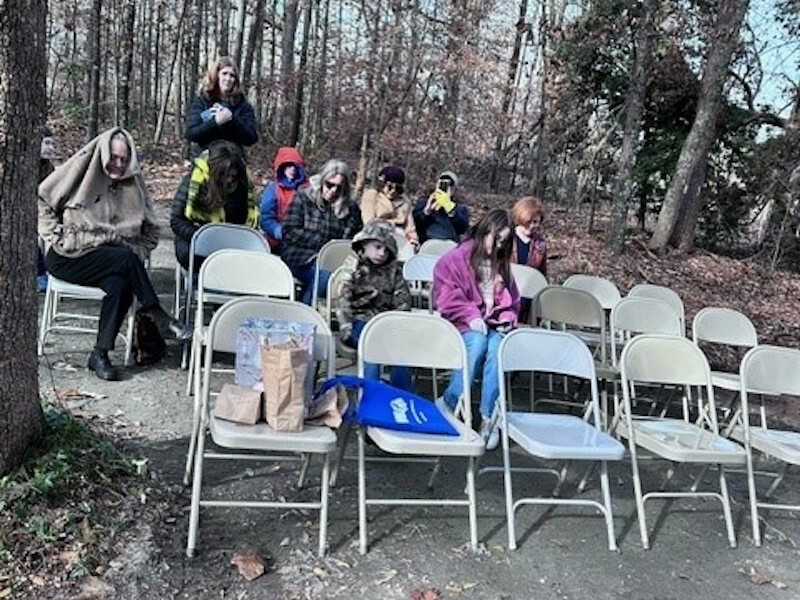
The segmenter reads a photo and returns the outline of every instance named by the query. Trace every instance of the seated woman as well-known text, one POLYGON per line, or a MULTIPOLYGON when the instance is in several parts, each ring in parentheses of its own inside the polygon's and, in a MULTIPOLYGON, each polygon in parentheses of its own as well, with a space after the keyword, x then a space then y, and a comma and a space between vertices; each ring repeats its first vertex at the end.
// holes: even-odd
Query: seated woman
POLYGON ((53 276, 71 283, 101 288, 106 294, 102 302, 97 338, 87 366, 101 378, 110 381, 120 379, 120 371, 111 364, 108 355, 134 298, 138 299, 143 310, 149 311, 158 324, 183 341, 191 337, 191 330, 171 318, 161 306, 143 263, 158 242, 158 228, 141 174, 133 139, 128 132, 120 128, 113 128, 96 137, 47 177, 38 188, 38 231, 49 247, 45 260, 46 268, 53 276))
POLYGON ((458 177, 451 171, 444 171, 439 175, 435 189, 431 191, 427 197, 422 197, 417 200, 412 211, 420 244, 430 239, 441 239, 459 242, 462 236, 467 230, 470 218, 467 206, 461 203, 455 191, 458 183, 458 177))
MULTIPOLYGON (((313 296, 312 282, 314 277, 317 255, 324 244, 333 239, 351 239, 363 226, 360 209, 350 197, 349 167, 343 161, 332 159, 327 162, 319 173, 311 177, 309 186, 298 191, 290 206, 283 224, 283 241, 281 256, 303 286, 302 301, 310 306, 313 296)), ((325 294, 330 273, 324 270, 320 275, 318 294, 325 294)))
MULTIPOLYGON (((208 223, 233 223, 258 229, 260 215, 253 186, 248 176, 242 152, 237 145, 226 141, 218 141, 213 143, 194 160, 192 171, 184 177, 173 199, 170 224, 175 237, 176 260, 187 270, 189 265, 191 238, 200 227, 208 223)), ((196 261, 194 265, 197 272, 201 261, 196 261)))
POLYGON ((298 150, 292 147, 280 147, 277 152, 274 161, 274 178, 265 189, 261 198, 261 229, 266 233, 269 244, 275 253, 279 253, 283 232, 282 225, 290 204, 299 188, 308 185, 304 162, 298 150))
POLYGON ((393 165, 387 165, 380 171, 376 188, 367 190, 361 197, 361 210, 362 220, 366 225, 374 219, 383 219, 393 224, 396 230, 404 236, 415 248, 419 246, 419 242, 412 212, 412 202, 404 195, 405 173, 401 168, 393 165))
POLYGON ((214 140, 226 140, 242 146, 250 146, 258 142, 258 131, 253 108, 246 99, 240 87, 238 69, 230 57, 224 56, 218 58, 209 68, 203 80, 199 94, 193 99, 186 121, 186 138, 199 145, 201 150, 206 149, 214 140))
MULTIPOLYGON (((496 448, 499 441, 498 429, 493 424, 494 409, 499 393, 497 355, 502 336, 516 326, 519 306, 519 293, 510 272, 510 260, 512 248, 512 223, 508 210, 494 209, 486 213, 468 233, 466 240, 437 260, 434 272, 434 286, 437 308, 443 317, 453 323, 463 336, 468 356, 469 380, 472 381, 483 362, 480 410, 482 419, 481 433, 489 450, 496 448)), ((455 408, 463 392, 461 371, 454 371, 444 395, 444 401, 450 408, 455 408)))
MULTIPOLYGON (((515 203, 512 209, 512 219, 514 223, 514 234, 512 258, 513 263, 526 265, 538 269, 546 278, 547 274, 547 242, 539 229, 544 215, 544 206, 542 200, 536 197, 528 196, 522 198, 515 203)), ((521 322, 528 322, 531 304, 531 299, 522 299, 519 318, 521 322)))

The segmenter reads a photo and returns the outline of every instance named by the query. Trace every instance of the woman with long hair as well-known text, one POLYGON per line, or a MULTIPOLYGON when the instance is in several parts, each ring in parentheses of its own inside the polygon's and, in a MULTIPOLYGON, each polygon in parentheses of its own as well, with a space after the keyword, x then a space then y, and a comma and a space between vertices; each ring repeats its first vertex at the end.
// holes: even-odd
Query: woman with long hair
MULTIPOLYGON (((303 286, 302 301, 310 305, 313 294, 311 283, 314 277, 317 255, 324 244, 333 239, 351 239, 363 226, 360 208, 351 198, 350 181, 350 168, 341 160, 331 159, 323 167, 319 173, 311 177, 309 186, 299 190, 292 201, 283 223, 283 241, 280 255, 303 286)), ((321 271, 318 293, 324 295, 330 273, 321 271)))
MULTIPOLYGON (((260 214, 253 184, 248 176, 242 151, 236 144, 225 141, 216 141, 194 159, 191 172, 184 177, 173 199, 170 224, 175 237, 176 258, 184 268, 188 268, 191 238, 200 227, 208 223, 234 223, 258 229, 260 214)), ((200 261, 195 261, 195 266, 198 270, 200 261)))
POLYGON ((258 142, 258 131, 254 112, 252 107, 245 97, 241 87, 238 68, 229 56, 221 56, 212 63, 204 77, 199 93, 192 102, 186 121, 186 138, 199 145, 201 150, 206 149, 215 140, 226 140, 242 146, 250 146, 258 142))
MULTIPOLYGON (((486 213, 468 232, 465 241, 438 259, 434 272, 434 287, 437 309, 443 317, 453 323, 464 338, 468 356, 469 380, 473 379, 483 363, 480 409, 482 419, 481 433, 489 450, 496 448, 499 440, 498 430, 494 425, 494 411, 499 392, 497 365, 497 355, 502 336, 517 325, 520 296, 510 270, 512 246, 512 221, 507 209, 493 209, 486 213)), ((452 374, 450 382, 444 393, 444 402, 451 408, 455 408, 463 392, 461 374, 459 370, 452 374)))
POLYGON ((191 330, 169 316, 161 306, 143 262, 158 243, 158 226, 142 176, 132 136, 122 128, 112 128, 96 137, 48 176, 38 187, 38 232, 49 248, 45 257, 46 270, 59 279, 76 284, 101 288, 105 293, 101 306, 97 338, 87 365, 101 380, 119 380, 122 374, 110 361, 108 354, 114 347, 115 338, 135 297, 163 329, 184 341, 191 337, 191 330))

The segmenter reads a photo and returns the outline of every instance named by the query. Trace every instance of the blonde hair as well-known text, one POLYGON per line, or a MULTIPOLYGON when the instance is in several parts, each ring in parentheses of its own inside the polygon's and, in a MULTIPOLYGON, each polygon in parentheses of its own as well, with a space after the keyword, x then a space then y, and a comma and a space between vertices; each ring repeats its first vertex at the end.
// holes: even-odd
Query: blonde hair
POLYGON ((216 98, 220 97, 219 79, 219 72, 224 68, 229 67, 233 68, 236 77, 236 81, 230 93, 230 97, 234 98, 242 96, 240 77, 240 72, 237 66, 231 57, 227 56, 220 56, 211 64, 204 77, 201 87, 201 93, 208 98, 216 98))
POLYGON ((527 196, 518 200, 513 206, 511 214, 514 225, 526 225, 536 217, 544 217, 544 206, 543 202, 540 198, 532 196, 527 196))

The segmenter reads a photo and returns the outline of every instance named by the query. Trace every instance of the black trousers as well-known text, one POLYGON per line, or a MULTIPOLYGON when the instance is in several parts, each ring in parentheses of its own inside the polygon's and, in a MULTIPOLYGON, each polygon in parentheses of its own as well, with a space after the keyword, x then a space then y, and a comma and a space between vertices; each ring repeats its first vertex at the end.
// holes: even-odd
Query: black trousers
POLYGON ((50 249, 45 259, 47 271, 56 277, 70 283, 101 288, 106 294, 102 302, 98 331, 95 347, 100 350, 113 350, 115 340, 134 298, 137 298, 144 309, 152 310, 160 308, 160 303, 143 263, 133 251, 125 246, 103 245, 78 258, 63 257, 50 249))

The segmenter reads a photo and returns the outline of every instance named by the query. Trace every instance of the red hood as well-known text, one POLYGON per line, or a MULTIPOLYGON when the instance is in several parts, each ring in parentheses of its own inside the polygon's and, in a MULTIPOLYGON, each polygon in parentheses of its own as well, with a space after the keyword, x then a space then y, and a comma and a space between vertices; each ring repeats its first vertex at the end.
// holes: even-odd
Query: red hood
POLYGON ((273 167, 274 176, 277 180, 279 167, 283 164, 292 163, 300 167, 305 167, 305 165, 302 157, 297 149, 293 147, 280 147, 277 152, 274 160, 273 167))

